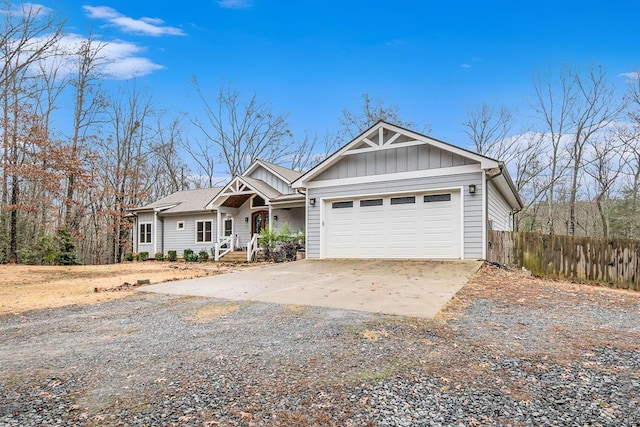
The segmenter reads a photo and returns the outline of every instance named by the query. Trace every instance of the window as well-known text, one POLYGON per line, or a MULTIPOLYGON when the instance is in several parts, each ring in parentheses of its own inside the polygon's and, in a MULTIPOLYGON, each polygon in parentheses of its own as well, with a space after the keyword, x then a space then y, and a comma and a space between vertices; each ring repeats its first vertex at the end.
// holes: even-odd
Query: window
POLYGON ((196 243, 212 243, 212 227, 213 221, 196 221, 196 243))
POLYGON ((227 237, 227 236, 231 236, 233 232, 233 219, 231 218, 226 218, 224 221, 224 236, 227 237))
POLYGON ((139 243, 144 244, 148 244, 152 243, 152 224, 150 223, 141 223, 139 226, 139 243))
POLYGON ((185 228, 185 222, 183 221, 177 221, 176 229, 179 230, 184 230, 185 228))
POLYGON ((414 204, 415 202, 415 196, 410 196, 406 197, 401 197, 391 198, 391 205, 406 204, 414 204))
POLYGON ((353 201, 345 201, 343 202, 334 202, 332 203, 332 207, 333 209, 348 208, 352 208, 353 206, 353 201))
POLYGON ((366 200, 361 200, 360 203, 360 207, 377 206, 382 206, 383 204, 383 200, 381 199, 368 199, 366 200))
POLYGON ((451 194, 437 194, 435 195, 425 195, 424 198, 424 202, 438 202, 451 201, 451 194))

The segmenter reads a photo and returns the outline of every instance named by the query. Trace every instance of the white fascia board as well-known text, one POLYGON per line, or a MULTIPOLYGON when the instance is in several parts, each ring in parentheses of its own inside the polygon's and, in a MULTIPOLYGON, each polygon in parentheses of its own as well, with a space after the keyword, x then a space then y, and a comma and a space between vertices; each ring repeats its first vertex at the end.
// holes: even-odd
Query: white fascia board
POLYGON ((169 205, 158 207, 153 208, 153 212, 161 212, 163 211, 174 207, 178 205, 176 204, 172 204, 174 205, 169 205))
POLYGON ((479 172, 482 170, 479 164, 467 165, 446 168, 441 168, 421 170, 407 172, 373 175, 336 179, 313 181, 307 184, 307 188, 319 188, 346 185, 392 181, 439 176, 445 176, 458 175, 468 173, 479 172))
POLYGON ((249 174, 255 170, 258 166, 260 166, 264 168, 273 174, 287 184, 290 185, 291 183, 276 171, 268 165, 259 160, 257 160, 240 176, 249 176, 249 174))

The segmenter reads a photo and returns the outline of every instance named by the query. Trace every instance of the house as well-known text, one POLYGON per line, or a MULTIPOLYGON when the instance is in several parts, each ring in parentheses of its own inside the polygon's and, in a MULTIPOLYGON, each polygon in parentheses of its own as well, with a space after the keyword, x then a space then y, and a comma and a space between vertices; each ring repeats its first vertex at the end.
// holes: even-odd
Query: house
POLYGON ((172 250, 215 248, 216 255, 237 248, 246 248, 249 254, 255 250, 257 235, 267 224, 278 230, 286 222, 293 231, 305 230, 307 258, 485 259, 488 230, 512 230, 513 215, 524 207, 504 163, 381 120, 310 170, 303 174, 260 160, 256 161, 242 175, 234 177, 225 187, 175 193, 164 199, 132 211, 136 216, 135 251, 147 250, 150 254, 172 250))

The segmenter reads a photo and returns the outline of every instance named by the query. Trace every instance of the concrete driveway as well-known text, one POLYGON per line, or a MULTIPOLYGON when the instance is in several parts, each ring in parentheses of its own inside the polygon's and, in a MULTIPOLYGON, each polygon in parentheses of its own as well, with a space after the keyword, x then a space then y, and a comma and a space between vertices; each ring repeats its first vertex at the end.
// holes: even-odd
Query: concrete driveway
POLYGON ((182 295, 201 296, 235 300, 248 300, 288 304, 312 305, 418 317, 433 318, 438 312, 468 281, 471 276, 477 272, 482 263, 478 261, 334 260, 304 260, 295 262, 257 266, 226 274, 182 281, 176 281, 141 287, 140 291, 182 295))

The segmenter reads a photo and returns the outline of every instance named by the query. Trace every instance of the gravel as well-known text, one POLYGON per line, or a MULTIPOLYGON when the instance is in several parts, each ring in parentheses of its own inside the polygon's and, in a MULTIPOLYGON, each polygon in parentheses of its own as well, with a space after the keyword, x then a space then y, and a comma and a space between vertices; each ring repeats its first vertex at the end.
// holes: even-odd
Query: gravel
POLYGON ((342 426, 640 426, 640 295, 624 293, 624 304, 617 303, 618 291, 598 290, 608 298, 587 298, 557 282, 539 288, 543 303, 504 296, 506 283, 493 284, 496 273, 489 269, 479 276, 481 287, 467 286, 439 321, 332 309, 143 294, 94 306, 73 306, 0 317, 0 426, 52 426, 89 425, 156 426, 160 425, 211 426, 337 425, 342 426), (546 303, 562 296, 562 303, 546 303))

